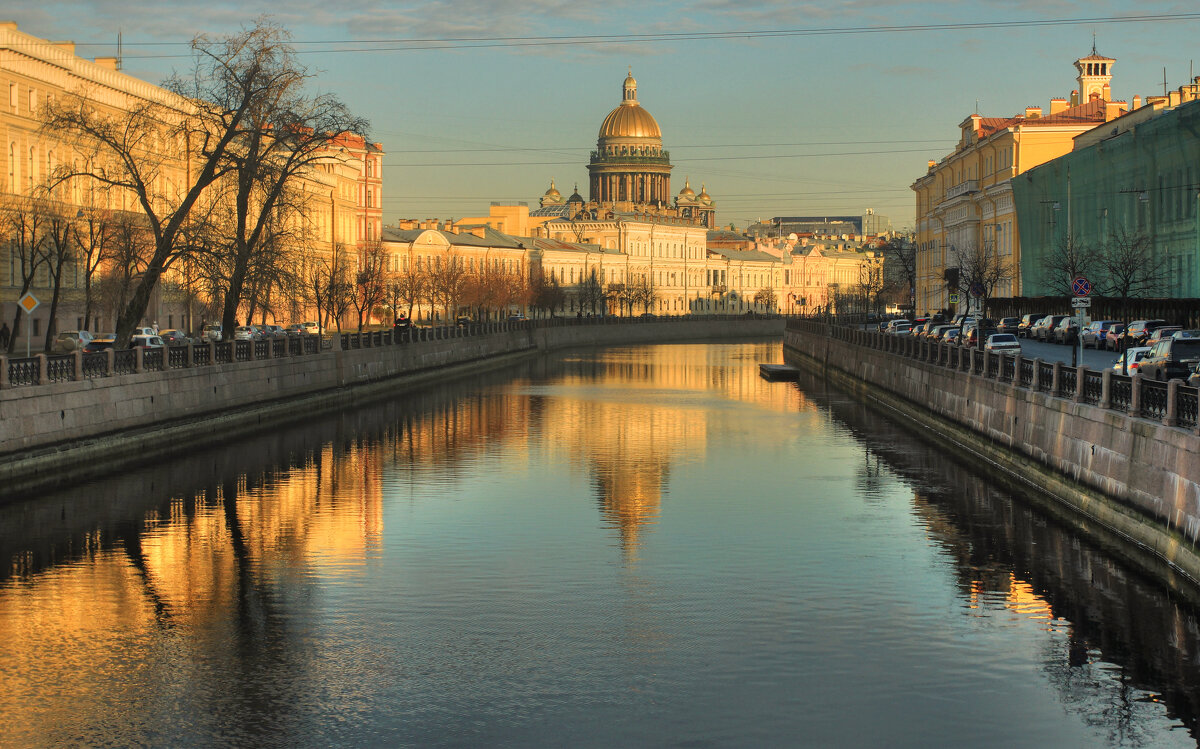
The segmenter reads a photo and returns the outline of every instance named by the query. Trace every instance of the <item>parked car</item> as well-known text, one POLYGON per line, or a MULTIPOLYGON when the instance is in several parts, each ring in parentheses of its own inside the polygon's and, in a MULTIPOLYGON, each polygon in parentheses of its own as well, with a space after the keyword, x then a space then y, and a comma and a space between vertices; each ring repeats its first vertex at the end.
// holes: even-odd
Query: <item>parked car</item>
POLYGON ((1139 373, 1148 378, 1164 382, 1173 379, 1187 379, 1200 360, 1200 339, 1176 339, 1168 337, 1155 343, 1140 364, 1139 373))
POLYGON ((115 343, 115 334, 111 333, 100 333, 84 346, 84 353, 92 353, 113 348, 115 343))
POLYGON ((1172 335, 1173 338, 1200 339, 1200 329, 1182 329, 1174 332, 1172 335))
POLYGON ((1152 332, 1159 327, 1167 325, 1165 320, 1157 319, 1152 320, 1140 320, 1130 323, 1123 334, 1122 347, 1143 346, 1152 332))
POLYGON ((987 337, 985 344, 985 350, 1007 353, 1020 353, 1022 349, 1019 339, 1012 333, 995 333, 987 337))
POLYGON ((1042 313, 1029 313, 1021 317, 1018 326, 1017 333, 1018 337, 1032 337, 1029 330, 1046 314, 1042 313))
MULTIPOLYGON (((528 318, 522 313, 509 314, 508 321, 513 322, 519 322, 524 321, 528 318)), ((882 322, 880 326, 884 325, 882 322)))
POLYGON ((163 340, 159 335, 136 334, 131 336, 130 347, 135 348, 141 347, 144 348, 164 348, 165 344, 163 340))
POLYGON ((315 322, 303 322, 298 324, 301 325, 306 335, 318 335, 322 332, 319 324, 315 322))
POLYGON ((191 339, 179 329, 169 329, 160 331, 159 335, 167 346, 171 346, 186 345, 191 343, 191 339))
POLYGON ((1081 344, 1083 348, 1091 347, 1095 349, 1099 349, 1105 346, 1105 337, 1108 331, 1113 325, 1118 324, 1117 321, 1105 320, 1093 321, 1086 326, 1080 334, 1082 339, 1081 344))
POLYGON ((961 329, 957 326, 951 326, 943 332, 941 340, 946 343, 956 345, 958 344, 958 340, 961 335, 961 329))
POLYGON ((1054 342, 1062 344, 1074 344, 1077 339, 1080 325, 1078 318, 1072 317, 1065 317, 1057 324, 1052 332, 1054 342))
POLYGON ((1009 334, 1016 335, 1018 331, 1020 322, 1020 318, 1014 317, 1004 317, 999 320, 996 327, 999 332, 1009 334))
POLYGON ((987 327, 983 328, 973 327, 963 333, 962 345, 969 348, 974 348, 979 346, 981 341, 985 343, 989 336, 997 334, 996 328, 987 327))
POLYGON ((253 326, 244 325, 236 328, 234 332, 234 341, 253 341, 260 340, 262 336, 260 332, 253 326))
POLYGON ((897 325, 889 328, 888 334, 895 335, 905 335, 909 333, 911 329, 911 325, 906 322, 901 325, 897 325))
POLYGON ((159 333, 152 327, 138 327, 133 330, 133 335, 144 335, 155 336, 159 333))
POLYGON ((1070 315, 1046 315, 1038 321, 1031 330, 1033 339, 1046 342, 1053 340, 1053 329, 1064 319, 1070 315))
POLYGON ((1173 334, 1183 329, 1179 326, 1165 326, 1156 329, 1149 335, 1146 341, 1146 345, 1151 347, 1158 342, 1166 338, 1171 338, 1173 334))
POLYGON ((1112 351, 1120 351, 1120 347, 1123 340, 1124 324, 1118 322, 1109 327, 1104 338, 1104 349, 1112 351))
POLYGON ((274 324, 269 324, 258 326, 262 333, 264 338, 271 339, 282 339, 288 337, 282 326, 274 324))
POLYGON ((200 336, 201 341, 206 343, 222 341, 223 337, 222 328, 221 324, 208 324, 203 327, 200 336))
POLYGON ((71 353, 77 350, 82 350, 93 338, 90 332, 83 330, 72 330, 68 331, 63 331, 57 334, 52 345, 52 351, 55 353, 71 353))
POLYGON ((1119 374, 1124 372, 1130 375, 1136 374, 1141 362, 1150 350, 1148 347, 1135 347, 1123 350, 1114 362, 1112 367, 1113 371, 1119 374))
POLYGON ((407 316, 403 316, 396 317, 394 321, 394 329, 407 329, 412 327, 411 320, 407 316))
POLYGON ((957 326, 942 323, 937 325, 930 331, 929 338, 935 341, 944 341, 946 331, 953 329, 957 330, 957 326))
POLYGON ((906 319, 895 319, 888 322, 887 326, 884 331, 887 333, 894 333, 896 328, 902 326, 911 329, 912 322, 906 319))

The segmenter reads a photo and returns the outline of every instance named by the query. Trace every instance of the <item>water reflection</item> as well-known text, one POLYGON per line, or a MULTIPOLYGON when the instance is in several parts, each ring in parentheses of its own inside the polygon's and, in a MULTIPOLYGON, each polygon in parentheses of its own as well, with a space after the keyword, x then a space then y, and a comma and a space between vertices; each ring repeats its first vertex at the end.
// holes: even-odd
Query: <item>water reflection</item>
MULTIPOLYGON (((864 405, 829 389, 824 381, 805 374, 797 384, 851 432, 869 452, 913 486, 912 505, 931 539, 952 563, 966 614, 973 617, 1013 616, 1037 621, 1048 635, 1043 641, 1043 672, 1067 710, 1098 729, 1112 746, 1153 746, 1162 740, 1151 718, 1164 712, 1195 738, 1200 737, 1200 623, 1195 590, 1168 586, 1118 561, 1111 552, 1073 533, 1063 521, 1082 527, 1088 523, 1067 513, 1057 518, 1038 508, 1025 488, 999 475, 982 476, 962 468, 962 460, 935 449, 912 449, 913 433, 881 419, 864 405)), ((1091 533, 1103 535, 1103 529, 1088 526, 1091 533)))
POLYGON ((779 745, 803 731, 817 744, 923 746, 969 735, 979 745, 1014 745, 1014 734, 978 727, 1020 713, 1044 741, 1079 746, 1082 736, 1125 747, 1172 741, 1163 716, 1196 731, 1198 627, 1192 602, 1140 575, 1021 500, 1018 489, 978 476, 815 379, 791 385, 760 380, 756 363, 780 360, 778 343, 641 347, 558 357, 356 409, 38 499, 0 505, 0 638, 18 645, 0 650, 0 737, 17 745, 98 744, 338 745, 343 744, 474 745, 697 743, 779 745), (967 705, 959 712, 938 705, 947 694, 967 705), (1054 692, 1055 707, 1039 707, 1045 684, 1054 692))

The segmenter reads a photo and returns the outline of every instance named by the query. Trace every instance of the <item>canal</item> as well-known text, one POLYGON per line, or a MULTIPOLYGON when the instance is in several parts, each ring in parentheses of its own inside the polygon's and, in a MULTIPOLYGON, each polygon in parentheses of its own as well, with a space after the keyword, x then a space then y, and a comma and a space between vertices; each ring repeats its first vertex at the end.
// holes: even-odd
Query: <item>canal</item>
POLYGON ((1194 599, 1075 533, 1026 497, 813 378, 778 384, 759 379, 756 364, 783 360, 779 341, 610 348, 563 354, 281 431, 0 506, 0 746, 531 746, 1148 747, 1197 745, 1200 692, 1200 625, 1194 599))

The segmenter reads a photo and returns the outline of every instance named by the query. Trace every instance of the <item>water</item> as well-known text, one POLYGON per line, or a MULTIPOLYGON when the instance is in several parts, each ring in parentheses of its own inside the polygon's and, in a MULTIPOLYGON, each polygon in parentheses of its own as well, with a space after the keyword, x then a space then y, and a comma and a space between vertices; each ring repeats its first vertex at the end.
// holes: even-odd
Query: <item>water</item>
POLYGON ((640 347, 576 353, 320 420, 298 429, 132 471, 56 495, 0 506, 0 642, 0 743, 6 746, 782 746, 1195 746, 1200 685, 1197 615, 1187 598, 1126 565, 930 445, 811 378, 796 384, 761 381, 756 364, 781 360, 779 343, 640 347))

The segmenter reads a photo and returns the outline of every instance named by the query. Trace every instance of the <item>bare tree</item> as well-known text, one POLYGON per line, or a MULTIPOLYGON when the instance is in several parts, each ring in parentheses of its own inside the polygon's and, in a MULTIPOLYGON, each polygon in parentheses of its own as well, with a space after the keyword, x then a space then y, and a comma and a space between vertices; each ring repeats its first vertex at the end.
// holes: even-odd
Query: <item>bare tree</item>
MULTIPOLYGON (((21 298, 29 291, 45 262, 43 247, 46 241, 46 217, 41 201, 28 197, 8 195, 0 205, 0 238, 7 238, 19 287, 17 297, 21 298)), ((17 304, 6 353, 12 354, 19 332, 24 310, 17 304)))
POLYGON ((1079 276, 1095 275, 1098 269, 1101 252, 1091 247, 1080 244, 1073 235, 1068 234, 1053 245, 1049 251, 1039 259, 1039 268, 1043 275, 1043 281, 1050 294, 1062 296, 1073 296, 1073 280, 1079 276))
POLYGON ((593 315, 597 312, 597 308, 604 310, 607 298, 604 287, 600 282, 595 268, 592 268, 578 285, 577 292, 577 297, 581 308, 588 307, 593 315))
MULTIPOLYGON (((290 36, 283 29, 263 22, 241 35, 215 40, 199 37, 192 44, 196 57, 195 74, 186 79, 174 78, 170 87, 195 102, 200 118, 218 133, 232 126, 231 113, 245 107, 236 135, 226 147, 220 167, 230 175, 232 214, 227 250, 231 256, 228 285, 222 317, 223 326, 233 326, 258 251, 278 241, 286 213, 288 189, 319 162, 336 160, 332 147, 349 133, 366 133, 367 121, 351 115, 341 101, 330 94, 306 96, 305 89, 311 75, 297 60, 288 42, 290 36)), ((264 266, 259 267, 260 292, 264 266)))
POLYGON ((533 280, 531 292, 532 304, 553 316, 554 312, 562 307, 565 302, 566 296, 554 273, 547 275, 536 275, 533 280))
POLYGON ((886 290, 898 291, 915 313, 915 291, 917 276, 917 249, 910 237, 897 236, 892 238, 880 248, 884 259, 884 278, 886 290))
POLYGON ((427 295, 428 277, 420 273, 413 258, 408 258, 402 269, 397 269, 390 274, 387 287, 394 311, 398 311, 402 305, 406 306, 406 317, 412 321, 414 308, 427 295))
POLYGON ((370 313, 386 299, 386 293, 384 267, 385 255, 381 241, 368 241, 360 243, 357 254, 356 270, 354 276, 354 293, 352 302, 358 316, 358 330, 361 331, 370 313))
POLYGON ((73 240, 77 250, 77 261, 82 271, 84 290, 84 304, 83 329, 91 330, 95 303, 94 285, 101 267, 111 259, 112 212, 107 209, 89 207, 81 209, 79 218, 72 224, 73 240))
POLYGON ((874 310, 878 312, 878 301, 886 286, 884 275, 884 267, 882 263, 877 262, 872 258, 864 258, 858 269, 858 290, 863 302, 863 312, 868 313, 874 310))
POLYGON ((57 315, 62 291, 63 273, 67 265, 75 261, 73 215, 71 207, 54 200, 42 200, 44 213, 45 233, 45 241, 42 246, 51 292, 48 322, 46 327, 43 350, 49 352, 54 339, 57 334, 57 315))
POLYGON ((958 271, 959 290, 979 299, 980 316, 985 316, 989 300, 994 293, 998 285, 1013 278, 1013 269, 1010 260, 999 255, 993 243, 984 243, 980 245, 973 244, 952 248, 958 271))
POLYGON ((768 311, 775 310, 777 303, 777 296, 775 290, 770 287, 763 287, 757 292, 753 298, 754 303, 758 306, 763 308, 768 311))
MULTIPOLYGON (((94 106, 93 92, 82 90, 56 98, 45 110, 44 128, 71 139, 84 164, 61 165, 55 172, 56 185, 80 178, 129 196, 144 215, 154 246, 117 321, 117 345, 126 346, 134 327, 142 320, 153 290, 169 267, 190 249, 179 237, 198 202, 215 182, 256 155, 261 156, 262 169, 277 177, 263 180, 263 172, 252 169, 238 176, 237 194, 246 196, 245 232, 237 231, 237 242, 255 244, 252 206, 270 212, 270 190, 262 186, 288 181, 277 176, 297 167, 287 150, 299 148, 301 162, 313 153, 300 146, 311 138, 328 138, 325 128, 319 135, 306 134, 302 128, 326 121, 301 106, 298 118, 289 108, 306 73, 294 65, 282 31, 262 21, 244 32, 216 41, 200 36, 193 42, 194 64, 189 74, 173 76, 163 86, 175 95, 133 102, 116 114, 94 106), (286 102, 286 116, 265 116, 274 101, 286 102)), ((330 112, 342 113, 339 105, 317 98, 330 105, 330 112)))
POLYGON ((647 273, 637 274, 630 285, 631 315, 633 305, 641 305, 645 314, 649 314, 658 298, 658 294, 650 277, 647 273))
POLYGON ((1165 290, 1170 274, 1166 256, 1156 251, 1146 234, 1119 229, 1111 234, 1108 241, 1097 255, 1097 264, 1103 273, 1098 283, 1103 294, 1120 300, 1122 322, 1128 325, 1130 321, 1130 299, 1157 296, 1165 290))
POLYGON ((468 278, 468 271, 461 257, 452 251, 436 258, 432 270, 429 275, 429 289, 435 304, 442 307, 448 320, 456 314, 458 305, 466 289, 468 278))

